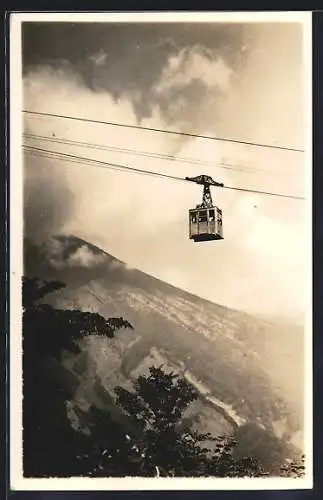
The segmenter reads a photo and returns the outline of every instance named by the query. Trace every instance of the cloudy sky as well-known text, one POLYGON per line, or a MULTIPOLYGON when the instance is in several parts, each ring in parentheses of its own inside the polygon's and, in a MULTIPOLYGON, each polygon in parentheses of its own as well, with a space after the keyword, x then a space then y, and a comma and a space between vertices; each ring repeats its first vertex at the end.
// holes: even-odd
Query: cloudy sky
MULTIPOLYGON (((23 88, 25 109, 130 124, 287 146, 303 149, 305 145, 305 74, 303 60, 302 24, 296 23, 75 23, 24 23, 22 32, 23 52, 23 88)), ((223 210, 224 241, 195 244, 188 239, 188 209, 200 203, 202 188, 193 184, 70 163, 25 154, 25 232, 30 237, 41 239, 51 234, 66 233, 82 237, 131 265, 182 288, 221 304, 254 313, 284 315, 298 319, 304 308, 308 244, 306 202, 217 189, 213 191, 214 202, 223 210)), ((305 196, 307 170, 305 154, 110 126, 28 115, 24 115, 24 133, 64 140, 60 143, 27 136, 23 141, 32 146, 179 176, 206 174, 228 185, 305 196), (72 140, 104 147, 97 148, 66 143, 72 140), (175 160, 156 158, 156 154, 175 156, 175 160)))

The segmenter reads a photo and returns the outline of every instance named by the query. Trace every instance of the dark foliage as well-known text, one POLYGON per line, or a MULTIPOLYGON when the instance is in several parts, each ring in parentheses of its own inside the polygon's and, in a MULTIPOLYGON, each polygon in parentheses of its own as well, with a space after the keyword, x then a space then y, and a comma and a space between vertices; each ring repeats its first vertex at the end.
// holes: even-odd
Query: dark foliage
POLYGON ((161 475, 172 476, 215 476, 222 477, 229 476, 236 477, 261 475, 263 472, 256 460, 248 458, 234 458, 235 441, 227 437, 214 438, 208 433, 201 433, 191 429, 181 430, 180 422, 186 409, 197 397, 197 393, 186 380, 173 373, 165 373, 162 368, 156 368, 152 367, 148 376, 140 376, 135 384, 133 393, 122 388, 117 388, 118 402, 130 417, 135 419, 141 426, 143 430, 143 437, 137 445, 141 453, 141 475, 156 475, 156 469, 161 475), (214 451, 203 445, 207 441, 213 441, 217 443, 214 451))
POLYGON ((24 475, 29 476, 45 476, 78 475, 85 473, 77 456, 82 456, 83 449, 88 449, 89 443, 87 437, 74 431, 67 416, 66 402, 73 394, 77 382, 59 362, 62 351, 79 352, 78 341, 89 335, 95 335, 113 338, 115 331, 121 328, 132 328, 131 324, 121 318, 104 319, 101 315, 75 310, 60 310, 40 302, 46 294, 62 289, 65 285, 59 282, 42 282, 36 278, 23 278, 23 391, 24 395, 23 408, 24 475))
POLYGON ((23 277, 22 288, 22 296, 23 308, 27 309, 35 307, 43 297, 49 293, 54 292, 63 288, 66 286, 64 283, 57 281, 53 281, 49 282, 45 281, 41 281, 37 278, 23 277))
POLYGON ((303 454, 298 457, 288 462, 288 463, 281 467, 280 471, 281 473, 280 475, 284 477, 288 477, 299 478, 303 476, 304 476, 306 468, 305 465, 305 455, 303 454))
POLYGON ((268 473, 260 464, 256 458, 248 456, 236 457, 236 451, 237 442, 232 436, 223 438, 219 438, 217 443, 215 452, 212 454, 211 461, 209 462, 207 471, 210 475, 218 477, 258 477, 266 475, 268 473))

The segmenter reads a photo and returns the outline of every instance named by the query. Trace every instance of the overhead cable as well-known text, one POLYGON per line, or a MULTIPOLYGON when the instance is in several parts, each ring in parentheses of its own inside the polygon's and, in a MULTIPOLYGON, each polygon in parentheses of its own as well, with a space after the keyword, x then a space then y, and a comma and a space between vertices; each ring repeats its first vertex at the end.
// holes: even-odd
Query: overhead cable
POLYGON ((305 152, 305 150, 299 148, 287 146, 254 142, 245 140, 241 140, 216 136, 210 136, 193 133, 162 129, 137 125, 120 123, 116 122, 97 120, 84 117, 80 117, 44 112, 40 112, 29 110, 23 110, 22 113, 38 116, 45 116, 63 119, 107 125, 109 126, 126 128, 143 130, 153 132, 175 135, 210 140, 233 143, 261 148, 266 148, 296 152, 305 152))
MULTIPOLYGON (((88 166, 96 166, 102 168, 109 168, 145 175, 155 176, 180 181, 187 182, 186 178, 161 173, 148 170, 144 170, 120 164, 93 159, 65 153, 57 151, 52 151, 32 146, 24 145, 25 151, 28 153, 41 153, 45 154, 53 159, 58 159, 67 161, 71 160, 76 163, 88 164, 88 166)), ((286 194, 270 192, 246 188, 223 185, 220 189, 226 189, 254 193, 259 194, 294 199, 303 200, 306 198, 286 194)))

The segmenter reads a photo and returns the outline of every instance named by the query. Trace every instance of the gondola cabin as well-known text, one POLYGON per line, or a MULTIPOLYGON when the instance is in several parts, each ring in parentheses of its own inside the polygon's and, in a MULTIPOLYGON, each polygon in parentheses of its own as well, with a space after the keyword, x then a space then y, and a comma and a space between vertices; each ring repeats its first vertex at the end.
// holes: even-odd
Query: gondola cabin
POLYGON ((189 210, 189 238, 195 242, 216 240, 223 239, 222 216, 222 212, 218 207, 213 206, 208 208, 202 207, 189 210))
POLYGON ((210 186, 216 186, 223 187, 223 184, 215 181, 209 176, 205 175, 200 175, 196 177, 185 177, 185 180, 197 183, 203 186, 203 191, 202 204, 196 206, 196 209, 189 209, 189 238, 196 242, 216 240, 223 239, 222 216, 222 211, 213 204, 211 193, 210 186))

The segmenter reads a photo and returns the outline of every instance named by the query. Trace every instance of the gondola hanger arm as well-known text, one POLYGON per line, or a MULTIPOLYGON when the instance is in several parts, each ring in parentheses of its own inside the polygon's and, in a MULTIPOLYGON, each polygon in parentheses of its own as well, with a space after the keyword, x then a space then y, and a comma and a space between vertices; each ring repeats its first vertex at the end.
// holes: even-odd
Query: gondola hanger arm
POLYGON ((205 175, 198 175, 200 176, 192 177, 185 177, 185 180, 189 181, 194 182, 201 185, 208 186, 212 185, 220 187, 224 187, 224 184, 222 183, 217 183, 219 182, 213 180, 212 177, 205 175))

